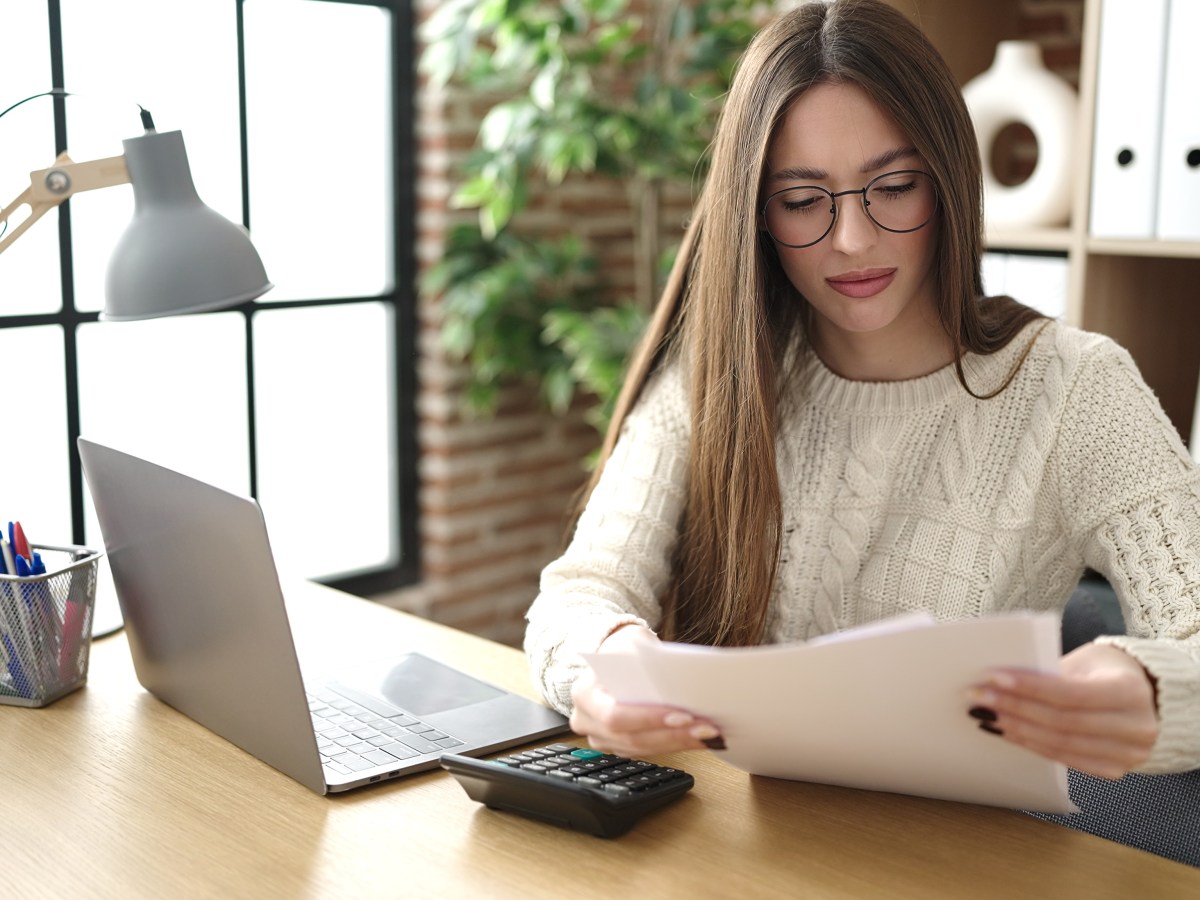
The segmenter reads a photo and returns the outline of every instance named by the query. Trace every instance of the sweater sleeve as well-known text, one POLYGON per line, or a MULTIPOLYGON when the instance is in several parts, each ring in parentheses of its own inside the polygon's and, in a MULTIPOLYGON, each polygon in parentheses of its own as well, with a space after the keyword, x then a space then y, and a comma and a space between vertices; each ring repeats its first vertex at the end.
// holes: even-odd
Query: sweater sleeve
POLYGON ((637 624, 656 630, 660 619, 659 597, 668 585, 685 493, 690 423, 680 365, 667 366, 650 380, 626 422, 564 554, 543 570, 539 594, 527 613, 525 649, 536 684, 549 704, 565 714, 571 713, 571 686, 585 666, 579 654, 594 652, 610 633, 624 624, 637 624))
POLYGON ((1107 577, 1122 603, 1127 635, 1100 638, 1099 642, 1117 646, 1134 656, 1156 681, 1160 731, 1152 755, 1139 771, 1158 773, 1200 768, 1200 475, 1160 405, 1126 352, 1106 340, 1085 357, 1065 411, 1058 452, 1064 481, 1064 508, 1082 546, 1086 563, 1107 577))

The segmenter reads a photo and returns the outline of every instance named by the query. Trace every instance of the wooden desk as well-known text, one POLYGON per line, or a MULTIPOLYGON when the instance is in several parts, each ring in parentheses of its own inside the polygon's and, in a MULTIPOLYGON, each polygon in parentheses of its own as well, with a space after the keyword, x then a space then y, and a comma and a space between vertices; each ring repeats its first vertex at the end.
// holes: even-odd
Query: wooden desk
MULTIPOLYGON (((438 770, 336 796, 321 798, 152 698, 136 682, 123 632, 94 644, 87 687, 41 710, 0 707, 2 846, 0 853, 0 897, 235 898, 515 897, 891 897, 1200 897, 1200 871, 1007 810, 750 777, 702 753, 663 758, 694 773, 697 785, 687 798, 643 820, 631 833, 612 842, 492 811, 470 801, 451 777, 438 770)), ((366 636, 375 652, 411 645, 500 685, 533 696, 520 652, 314 585, 304 585, 289 601, 297 644, 302 653, 320 651, 351 635, 366 636)))

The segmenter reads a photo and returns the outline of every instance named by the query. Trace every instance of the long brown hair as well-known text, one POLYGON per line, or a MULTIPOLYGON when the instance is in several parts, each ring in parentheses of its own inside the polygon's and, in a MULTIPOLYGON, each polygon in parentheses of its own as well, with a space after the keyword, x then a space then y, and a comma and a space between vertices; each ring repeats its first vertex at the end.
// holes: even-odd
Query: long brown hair
POLYGON ((758 228, 757 207, 769 144, 788 107, 808 88, 818 83, 849 82, 862 87, 910 138, 938 187, 940 206, 936 253, 937 313, 948 336, 957 337, 956 371, 968 391, 961 364, 962 352, 991 353, 1006 345, 1038 313, 1007 298, 982 299, 982 182, 978 145, 961 93, 945 63, 920 30, 903 15, 879 0, 839 0, 809 4, 786 13, 760 31, 743 55, 718 123, 709 172, 661 299, 629 371, 601 452, 601 461, 580 502, 581 511, 647 378, 669 353, 688 366, 692 426, 685 511, 660 633, 668 639, 720 645, 750 645, 762 640, 780 549, 783 511, 775 461, 779 390, 788 349, 804 338, 804 300, 784 274, 769 239, 758 228))

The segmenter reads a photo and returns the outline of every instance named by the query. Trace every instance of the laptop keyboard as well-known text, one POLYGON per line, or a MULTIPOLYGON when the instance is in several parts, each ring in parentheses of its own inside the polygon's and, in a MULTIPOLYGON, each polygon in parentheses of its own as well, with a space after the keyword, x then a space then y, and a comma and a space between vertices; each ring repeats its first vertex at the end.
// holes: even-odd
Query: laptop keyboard
POLYGON ((309 707, 324 769, 342 775, 391 764, 429 753, 442 753, 462 745, 461 741, 422 722, 418 718, 396 710, 379 709, 375 712, 327 687, 308 692, 309 707))

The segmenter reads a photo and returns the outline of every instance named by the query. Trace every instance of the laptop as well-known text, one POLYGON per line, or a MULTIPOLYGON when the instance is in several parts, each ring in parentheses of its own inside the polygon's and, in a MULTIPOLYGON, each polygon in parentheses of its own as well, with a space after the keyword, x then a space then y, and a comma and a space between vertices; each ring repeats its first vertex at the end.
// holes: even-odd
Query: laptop
POLYGON ((480 755, 567 731, 567 719, 549 708, 482 681, 406 646, 391 659, 360 665, 318 684, 304 684, 262 511, 255 501, 81 437, 78 441, 83 469, 95 506, 138 680, 148 691, 193 720, 318 793, 340 792, 438 766, 442 753, 480 755))

